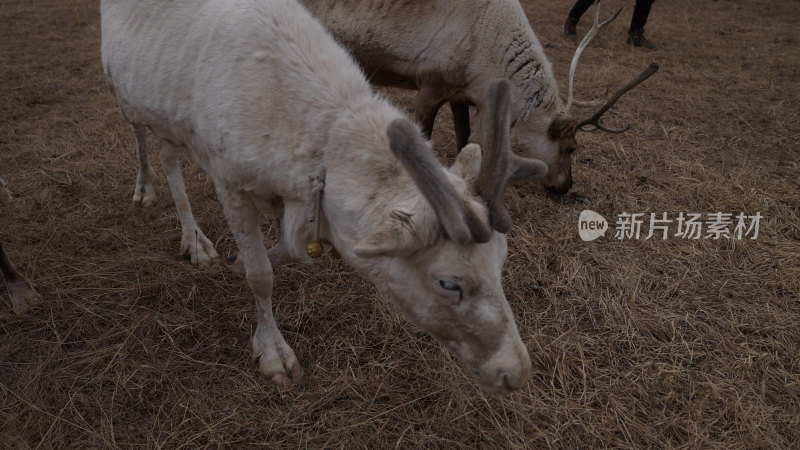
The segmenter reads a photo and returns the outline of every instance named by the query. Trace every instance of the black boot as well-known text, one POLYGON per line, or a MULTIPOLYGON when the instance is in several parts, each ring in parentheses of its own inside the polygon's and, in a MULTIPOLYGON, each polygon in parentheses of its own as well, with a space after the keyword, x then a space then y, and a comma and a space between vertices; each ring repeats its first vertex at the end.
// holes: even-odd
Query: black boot
POLYGON ((564 35, 566 39, 575 40, 576 38, 576 26, 578 22, 578 19, 575 19, 570 16, 568 16, 563 26, 564 35))
POLYGON ((657 50, 658 48, 656 44, 648 40, 644 35, 644 30, 639 30, 637 31, 631 31, 628 33, 627 44, 632 45, 635 47, 640 47, 644 49, 651 50, 657 50))

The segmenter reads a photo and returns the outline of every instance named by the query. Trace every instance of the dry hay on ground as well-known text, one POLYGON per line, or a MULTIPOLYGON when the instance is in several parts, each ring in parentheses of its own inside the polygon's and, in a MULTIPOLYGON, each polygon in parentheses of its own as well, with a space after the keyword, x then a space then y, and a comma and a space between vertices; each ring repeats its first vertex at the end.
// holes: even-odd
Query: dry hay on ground
MULTIPOLYGON (((24 2, 12 0, 0 8, 0 174, 21 197, 14 208, 2 211, 2 237, 22 268, 37 283, 45 303, 19 318, 13 315, 5 287, 0 286, 0 447, 194 447, 201 446, 474 448, 479 447, 795 447, 800 445, 800 206, 797 157, 800 52, 795 27, 800 17, 798 1, 680 1, 654 3, 647 34, 663 47, 654 53, 631 50, 623 44, 631 5, 620 0, 607 1, 606 11, 623 4, 627 10, 585 53, 576 82, 580 98, 603 95, 655 59, 663 67, 657 75, 621 101, 609 119, 615 123, 635 121, 635 129, 625 135, 584 134, 574 167, 578 195, 550 199, 538 185, 519 185, 508 196, 515 222, 505 274, 505 289, 533 361, 533 376, 523 391, 507 397, 487 396, 464 372, 459 364, 428 336, 403 321, 371 285, 337 261, 277 268, 276 318, 310 376, 304 385, 278 390, 260 377, 250 361, 249 339, 254 326, 252 296, 241 279, 218 267, 198 270, 177 255, 181 231, 164 182, 159 187, 160 203, 150 211, 130 207, 135 171, 132 137, 104 84, 99 61, 98 2, 85 0, 24 2), (621 212, 759 212, 764 216, 757 240, 616 240, 610 237, 586 244, 577 237, 577 212, 589 208, 613 220, 621 212)), ((560 39, 560 26, 571 3, 522 1, 563 86, 573 45, 560 39)), ((198 219, 223 256, 236 251, 206 176, 187 163, 185 175, 198 219)), ((446 113, 437 122, 436 145, 442 159, 452 160, 452 135, 446 113)), ((408 108, 409 93, 391 91, 392 98, 408 108)))

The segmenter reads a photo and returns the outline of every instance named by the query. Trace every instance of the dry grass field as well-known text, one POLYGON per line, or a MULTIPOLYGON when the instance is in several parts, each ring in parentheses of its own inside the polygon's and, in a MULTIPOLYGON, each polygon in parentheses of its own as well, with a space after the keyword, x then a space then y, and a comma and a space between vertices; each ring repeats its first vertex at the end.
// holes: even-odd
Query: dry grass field
MULTIPOLYGON (((636 123, 626 134, 582 133, 573 171, 577 184, 572 194, 552 198, 536 183, 517 185, 506 194, 514 219, 504 277, 505 290, 533 363, 533 374, 523 391, 504 397, 487 395, 437 342, 403 320, 371 284, 336 259, 276 268, 275 318, 309 374, 304 384, 278 389, 260 376, 250 360, 250 338, 255 325, 252 295, 243 280, 220 266, 197 270, 179 256, 180 226, 164 179, 158 184, 159 203, 149 210, 131 206, 136 170, 133 138, 104 82, 99 55, 99 2, 95 0, 0 0, 0 174, 19 198, 0 212, 0 235, 8 252, 37 285, 44 303, 16 317, 5 286, 0 282, 0 448, 193 448, 197 447, 340 448, 800 448, 800 178, 797 141, 800 137, 800 1, 682 0, 655 2, 646 33, 662 47, 654 53, 631 49, 624 42, 633 2, 606 0, 604 16, 621 5, 624 13, 585 51, 576 79, 580 99, 606 95, 654 60, 662 66, 656 75, 620 101, 606 120, 611 124, 636 123), (621 212, 762 214, 758 239, 615 240, 614 221, 621 212), (583 243, 577 232, 578 213, 587 208, 606 216, 612 226, 605 238, 583 243)), ((572 1, 523 0, 524 8, 553 65, 565 98, 567 68, 575 45, 562 39, 560 28, 572 1)), ((209 180, 200 170, 185 162, 185 177, 198 220, 223 257, 237 252, 209 180)), ((441 114, 434 135, 438 156, 445 162, 455 157, 448 115, 441 114)), ((409 110, 409 92, 391 90, 386 94, 409 110)), ((579 35, 588 30, 589 14, 579 26, 579 35)))

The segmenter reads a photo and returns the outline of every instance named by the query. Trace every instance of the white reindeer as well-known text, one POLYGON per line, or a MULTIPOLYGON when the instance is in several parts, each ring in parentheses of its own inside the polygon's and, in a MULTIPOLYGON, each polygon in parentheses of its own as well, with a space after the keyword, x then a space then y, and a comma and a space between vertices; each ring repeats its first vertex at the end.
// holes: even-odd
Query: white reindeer
MULTIPOLYGON (((451 168, 445 169, 435 160, 419 129, 385 100, 373 93, 357 65, 302 6, 292 0, 101 0, 103 67, 121 110, 134 129, 141 157, 145 130, 150 129, 160 142, 162 162, 180 215, 184 236, 203 247, 205 239, 191 215, 177 160, 183 152, 210 175, 243 258, 248 283, 256 298, 257 326, 252 343, 262 373, 278 384, 299 380, 304 372, 290 346, 285 342, 272 315, 273 261, 285 256, 306 260, 305 247, 312 238, 330 242, 347 262, 385 291, 403 314, 458 356, 487 391, 506 392, 521 388, 530 371, 530 360, 501 287, 501 270, 507 254, 506 232, 511 220, 501 198, 510 180, 543 176, 548 168, 543 162, 512 155, 509 142, 510 88, 501 81, 490 88, 482 127, 485 155, 476 144, 464 148, 451 168), (268 254, 259 225, 263 213, 282 220, 280 242, 268 254)), ((200 257, 211 259, 213 253, 206 251, 200 257)))
MULTIPOLYGON (((16 314, 21 314, 41 301, 41 297, 36 291, 31 284, 16 268, 6 253, 0 241, 0 271, 5 279, 8 287, 12 303, 12 307, 16 314)), ((0 205, 6 205, 11 203, 13 198, 4 180, 0 178, 0 205)))
MULTIPOLYGON (((300 0, 353 55, 371 81, 377 84, 399 86, 418 90, 415 114, 426 136, 430 137, 437 112, 446 101, 451 105, 458 149, 466 145, 470 133, 469 106, 475 105, 480 115, 488 85, 497 78, 507 79, 512 87, 512 147, 523 155, 543 160, 549 167, 549 172, 541 181, 551 192, 566 193, 572 185, 571 155, 577 147, 576 132, 589 125, 611 132, 620 132, 628 129, 611 129, 600 125, 598 116, 590 121, 581 121, 569 115, 575 64, 580 53, 597 31, 615 18, 616 14, 603 24, 598 24, 595 16, 595 26, 576 52, 570 73, 570 98, 566 107, 562 102, 551 66, 518 0, 353 0, 343 1, 321 0, 300 0)), ((608 102, 605 111, 614 103, 608 102)))

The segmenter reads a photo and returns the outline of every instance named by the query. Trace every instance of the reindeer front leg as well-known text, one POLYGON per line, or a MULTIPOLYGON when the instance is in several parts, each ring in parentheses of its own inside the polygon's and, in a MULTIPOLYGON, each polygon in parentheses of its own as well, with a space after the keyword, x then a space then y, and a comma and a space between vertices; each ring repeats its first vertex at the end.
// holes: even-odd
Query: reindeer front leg
POLYGON ((274 319, 272 309, 273 274, 272 265, 264 245, 264 236, 260 229, 261 214, 255 204, 247 196, 215 182, 219 199, 223 206, 229 225, 237 243, 245 269, 247 281, 255 296, 257 319, 257 327, 252 340, 253 356, 258 362, 259 370, 274 383, 280 385, 290 382, 299 383, 303 375, 303 370, 292 349, 285 341, 274 319))
POLYGON ((415 119, 420 126, 425 137, 430 139, 434 125, 435 118, 439 110, 446 100, 442 94, 441 88, 434 84, 429 84, 421 83, 416 100, 415 111, 415 119))

